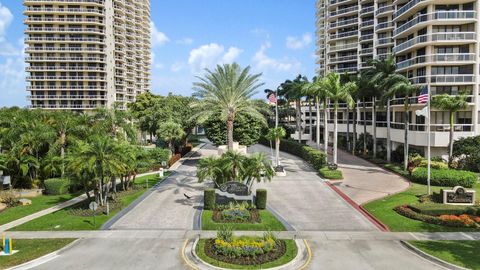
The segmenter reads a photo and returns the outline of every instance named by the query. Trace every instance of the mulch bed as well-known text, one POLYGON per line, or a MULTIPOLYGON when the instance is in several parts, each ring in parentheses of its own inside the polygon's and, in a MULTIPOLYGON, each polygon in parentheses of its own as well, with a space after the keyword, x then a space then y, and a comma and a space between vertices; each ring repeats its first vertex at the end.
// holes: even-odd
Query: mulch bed
POLYGON ((277 240, 275 248, 268 253, 253 257, 230 257, 215 253, 214 247, 215 239, 209 239, 205 241, 205 254, 209 257, 216 260, 227 263, 239 265, 258 265, 274 261, 280 258, 285 255, 286 251, 286 245, 285 241, 281 240, 277 240))
POLYGON ((232 221, 223 219, 222 215, 222 211, 218 210, 215 210, 212 217, 213 221, 217 223, 260 223, 262 222, 261 219, 259 212, 257 209, 253 209, 255 210, 250 210, 250 218, 242 222, 243 221, 232 221))

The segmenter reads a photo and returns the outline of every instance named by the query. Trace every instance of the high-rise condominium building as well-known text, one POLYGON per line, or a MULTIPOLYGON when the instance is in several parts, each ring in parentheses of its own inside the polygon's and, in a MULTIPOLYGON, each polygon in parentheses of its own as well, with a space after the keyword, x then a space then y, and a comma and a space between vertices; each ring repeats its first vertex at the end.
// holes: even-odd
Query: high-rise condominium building
MULTIPOLYGON (((317 0, 317 72, 322 75, 332 72, 356 74, 369 66, 369 60, 375 58, 383 58, 390 54, 394 54, 397 62, 397 72, 406 76, 415 84, 427 86, 433 96, 441 94, 457 95, 462 93, 468 96, 469 107, 454 114, 454 135, 455 139, 479 134, 479 65, 480 35, 479 31, 480 1, 466 0, 317 0)), ((432 155, 445 154, 449 136, 449 112, 432 108, 431 117, 432 155)), ((423 152, 427 145, 426 118, 418 115, 414 112, 426 106, 415 97, 410 100, 413 104, 409 111, 409 144, 423 152)), ((366 103, 366 110, 361 103, 357 116, 361 126, 357 128, 357 133, 363 133, 363 125, 367 125, 367 132, 373 134, 372 124, 375 119, 377 137, 384 140, 387 136, 387 111, 380 108, 373 115, 372 100, 366 103)), ((403 132, 406 114, 401 96, 391 100, 390 108, 391 126, 391 137, 393 149, 404 143, 403 132)), ((340 132, 346 133, 347 124, 353 122, 353 113, 343 109, 340 114, 340 132)))
POLYGON ((151 45, 150 36, 150 0, 24 0, 25 9, 26 43, 28 82, 27 90, 31 94, 27 97, 31 102, 31 108, 62 109, 83 111, 100 107, 117 107, 124 110, 126 104, 135 100, 136 95, 150 90, 151 45))

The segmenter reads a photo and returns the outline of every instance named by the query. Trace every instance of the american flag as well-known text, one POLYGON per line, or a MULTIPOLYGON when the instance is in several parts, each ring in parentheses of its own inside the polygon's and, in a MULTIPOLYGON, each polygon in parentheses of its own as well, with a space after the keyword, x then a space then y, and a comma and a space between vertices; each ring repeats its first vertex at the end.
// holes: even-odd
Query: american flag
POLYGON ((418 97, 418 103, 421 104, 426 104, 429 100, 429 95, 428 86, 424 86, 422 89, 422 90, 419 96, 418 97))
POLYGON ((269 102, 272 104, 276 104, 277 102, 277 98, 275 93, 271 93, 268 97, 269 102))

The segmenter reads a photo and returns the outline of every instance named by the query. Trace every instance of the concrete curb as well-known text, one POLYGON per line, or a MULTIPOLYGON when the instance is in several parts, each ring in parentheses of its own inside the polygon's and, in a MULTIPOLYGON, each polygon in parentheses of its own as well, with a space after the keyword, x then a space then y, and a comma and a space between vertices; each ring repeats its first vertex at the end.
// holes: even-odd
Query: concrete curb
MULTIPOLYGON (((297 254, 295 258, 286 264, 276 267, 270 268, 266 268, 266 270, 290 270, 294 269, 301 270, 305 269, 311 261, 312 255, 311 250, 306 240, 294 239, 297 246, 297 254)), ((182 258, 187 266, 193 269, 200 270, 209 270, 214 269, 221 270, 230 268, 222 268, 214 266, 205 262, 198 257, 195 250, 199 239, 198 237, 195 239, 188 239, 186 240, 182 249, 182 258)))
POLYGON ((464 268, 450 263, 433 256, 421 250, 407 242, 408 241, 400 241, 400 242, 402 246, 411 252, 412 252, 424 259, 427 260, 444 268, 452 270, 468 270, 468 268, 464 268))
POLYGON ((287 220, 271 207, 268 204, 266 210, 267 210, 281 222, 287 230, 288 231, 296 231, 296 229, 286 221, 287 220))
POLYGON ((35 259, 14 267, 8 268, 5 270, 25 270, 30 269, 36 267, 56 258, 57 257, 63 252, 69 249, 75 245, 80 239, 77 239, 72 242, 64 247, 58 250, 35 259))
POLYGON ((114 216, 101 226, 100 230, 109 230, 114 224, 115 223, 129 212, 154 192, 154 190, 158 188, 158 186, 165 182, 168 178, 172 177, 177 172, 173 171, 166 177, 164 178, 160 182, 153 186, 134 201, 114 216))

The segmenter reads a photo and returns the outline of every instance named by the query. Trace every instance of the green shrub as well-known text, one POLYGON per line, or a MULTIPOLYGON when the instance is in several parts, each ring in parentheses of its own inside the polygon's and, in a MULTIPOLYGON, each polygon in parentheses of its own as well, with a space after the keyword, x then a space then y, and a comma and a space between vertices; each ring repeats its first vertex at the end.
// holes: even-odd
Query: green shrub
POLYGON ((216 197, 215 190, 213 189, 208 189, 204 190, 204 209, 207 210, 213 210, 215 207, 216 202, 216 197))
POLYGON ((255 199, 257 209, 266 209, 267 199, 267 190, 263 189, 257 189, 256 192, 256 201, 255 199))
POLYGON ((461 215, 467 213, 467 207, 463 206, 454 205, 450 205, 434 203, 427 203, 423 204, 417 204, 409 205, 410 208, 416 212, 419 213, 427 215, 435 216, 446 215, 461 215))
MULTIPOLYGON (((456 170, 446 169, 439 170, 437 169, 431 169, 431 185, 436 186, 446 186, 448 187, 461 186, 469 188, 473 187, 477 183, 478 179, 476 174, 472 172, 456 170)), ((411 181, 422 184, 427 184, 427 168, 416 168, 413 172, 411 177, 411 181)))
MULTIPOLYGON (((304 145, 292 140, 281 140, 280 146, 280 150, 299 157, 303 159, 307 162, 316 170, 320 169, 326 165, 326 155, 321 151, 315 149, 309 146, 304 145)), ((263 139, 259 142, 267 146, 270 146, 269 141, 263 139)))
POLYGON ((322 177, 326 179, 337 180, 343 179, 343 176, 341 171, 339 170, 331 170, 327 167, 323 167, 325 168, 320 169, 319 172, 322 177))
MULTIPOLYGON (((448 164, 444 162, 432 161, 431 162, 431 168, 434 169, 448 169, 448 164)), ((418 167, 421 167, 426 168, 428 165, 428 161, 424 159, 419 163, 418 167)))
POLYGON ((67 194, 69 191, 70 183, 70 179, 54 178, 52 179, 48 179, 44 181, 45 189, 47 194, 52 195, 58 195, 67 194))

